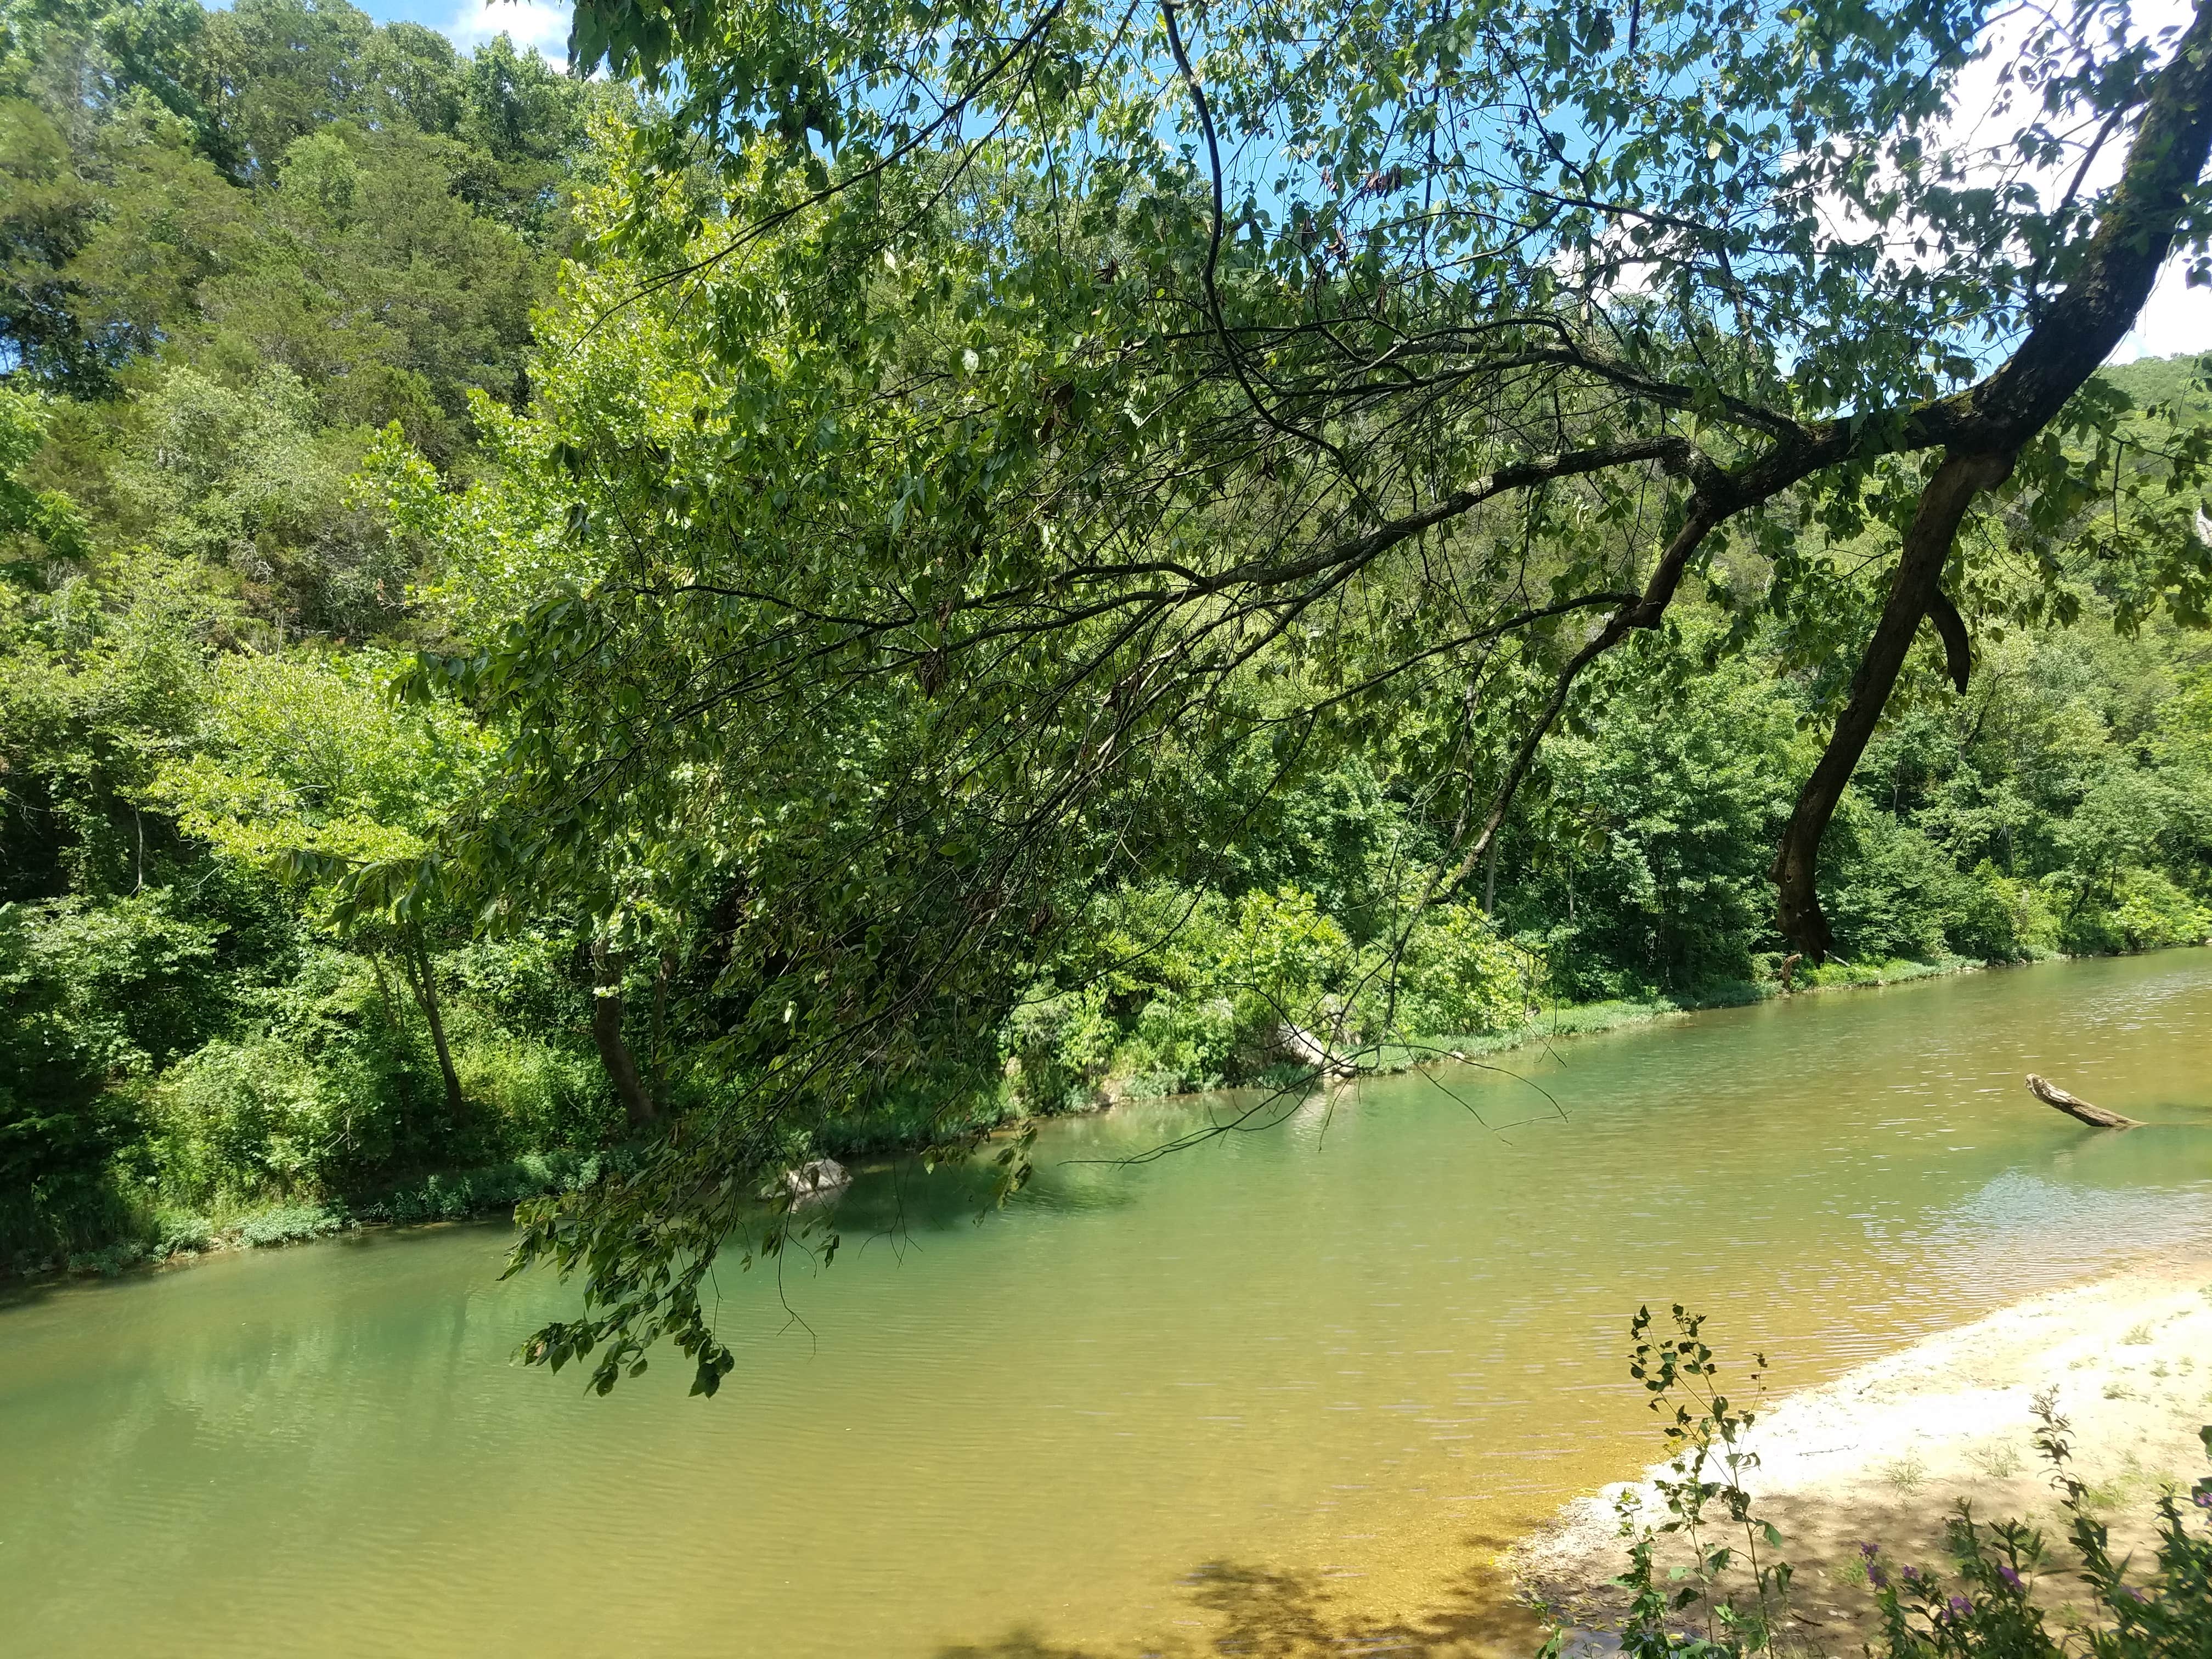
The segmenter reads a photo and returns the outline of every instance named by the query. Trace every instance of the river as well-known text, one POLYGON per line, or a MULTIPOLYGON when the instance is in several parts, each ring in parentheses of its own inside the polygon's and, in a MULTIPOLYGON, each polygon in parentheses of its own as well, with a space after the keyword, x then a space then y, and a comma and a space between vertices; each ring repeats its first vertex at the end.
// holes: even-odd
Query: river
POLYGON ((843 1248, 828 1270, 718 1271, 721 1321, 739 1362, 716 1401, 690 1400, 678 1356, 605 1400, 507 1359, 519 1338, 571 1297, 550 1278, 498 1284, 504 1227, 437 1228, 212 1259, 186 1270, 21 1291, 0 1309, 0 1650, 42 1655, 775 1655, 780 1659, 1120 1659, 1147 1655, 1524 1652, 1530 1626, 1501 1603, 1491 1556, 1567 1497, 1648 1462, 1656 1427, 1625 1374, 1626 1323, 1639 1301, 1691 1303, 1725 1352, 1765 1347, 1785 1389, 2148 1248, 2212 1238, 2212 951, 1991 972, 1709 1013, 1350 1089, 1151 1163, 1121 1160, 1252 1103, 1235 1097, 1137 1107, 1045 1127, 1033 1185, 1006 1212, 981 1217, 972 1174, 866 1173, 840 1206, 843 1248), (2081 1129, 2031 1100, 2020 1079, 2033 1069, 2154 1126, 2121 1135, 2081 1129))

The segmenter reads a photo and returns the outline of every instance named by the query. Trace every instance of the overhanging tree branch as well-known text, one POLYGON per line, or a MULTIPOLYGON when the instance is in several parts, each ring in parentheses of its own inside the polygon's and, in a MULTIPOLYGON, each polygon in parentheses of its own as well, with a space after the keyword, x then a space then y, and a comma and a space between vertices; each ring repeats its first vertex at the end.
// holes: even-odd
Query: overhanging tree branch
POLYGON ((1935 611, 1954 678, 1963 689, 1966 653, 1962 624, 1939 586, 1958 529, 1975 495, 2009 477, 2022 445, 2041 430, 2119 344, 2147 301, 2212 148, 2212 0, 2200 0, 2192 22, 2158 76, 2129 154, 2120 186, 2102 216, 2076 275, 2008 362, 1972 390, 1942 406, 1959 417, 1947 456, 1927 485, 1903 548, 1884 613, 1855 673, 1850 698, 1796 803, 1773 866, 1781 930, 1817 963, 1834 947, 1817 890, 1819 848, 1850 775, 1878 723, 1922 618, 1935 611))

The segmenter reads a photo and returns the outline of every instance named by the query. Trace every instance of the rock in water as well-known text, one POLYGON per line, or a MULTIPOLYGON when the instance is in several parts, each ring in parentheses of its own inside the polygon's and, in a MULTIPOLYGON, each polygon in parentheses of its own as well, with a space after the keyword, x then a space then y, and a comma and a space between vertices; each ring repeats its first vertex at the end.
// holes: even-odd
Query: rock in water
POLYGON ((1352 1060, 1332 1054, 1318 1036, 1287 1020, 1279 1024, 1278 1034, 1280 1045, 1297 1060, 1329 1077, 1346 1078, 1357 1075, 1357 1066, 1352 1060))
POLYGON ((824 1195, 849 1183, 851 1176, 842 1165, 832 1158, 823 1158, 812 1160, 786 1171, 782 1178, 784 1189, 794 1202, 824 1195))

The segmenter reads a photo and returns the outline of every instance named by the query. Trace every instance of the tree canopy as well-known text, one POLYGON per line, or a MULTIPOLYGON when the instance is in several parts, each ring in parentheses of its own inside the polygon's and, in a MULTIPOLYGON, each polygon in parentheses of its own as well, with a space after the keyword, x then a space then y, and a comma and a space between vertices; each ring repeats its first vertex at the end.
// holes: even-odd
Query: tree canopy
MULTIPOLYGON (((545 1334, 541 1356, 600 1350, 603 1382, 672 1330, 712 1383, 726 1364, 691 1292, 785 1125, 955 1047, 1095 887, 1140 874, 1181 767, 1261 740, 1287 767, 1317 724, 1417 704, 1435 716, 1425 751, 1406 757, 1449 827, 1391 902, 1396 961, 1422 915, 1487 865, 1519 793, 1592 668, 1705 596, 1729 618, 1709 655, 1771 629, 1797 661, 1822 664, 1824 744, 1780 830, 1773 861, 1780 932, 1814 963, 1834 946, 1818 878, 1829 825, 1928 622, 1954 685, 1968 687, 1978 623, 2024 622, 2064 605, 2068 559, 2107 508, 2128 614, 2203 618, 2207 552, 2185 496, 2203 441, 2187 424, 2151 437, 2093 373, 2122 340, 2171 255, 2204 276, 2212 9, 2149 30, 2123 6, 2002 15, 1977 5, 1468 7, 640 5, 585 3, 574 34, 575 67, 636 76, 668 101, 596 206, 608 255, 570 291, 568 357, 532 412, 529 500, 479 517, 548 555, 526 606, 470 649, 426 658, 411 692, 458 696, 512 738, 505 785, 434 877, 497 914, 520 891, 562 894, 620 933, 643 917, 715 916, 720 984, 745 988, 714 1041, 744 1103, 671 1139, 634 1181, 539 1213, 521 1254, 589 1264, 597 1315, 545 1334)), ((1184 822, 1190 847, 1222 846, 1234 821, 1184 822)), ((364 874, 374 902, 423 872, 364 874)))
MULTIPOLYGON (((1542 1003, 1678 1005, 1919 964, 2147 947, 2212 929, 2205 391, 2185 362, 2101 369, 2160 268, 2203 271, 2209 13, 2156 27, 2117 4, 2052 15, 1931 3, 1273 6, 583 5, 571 71, 318 2, 251 0, 227 11, 11 4, 0 70, 0 1043, 52 1087, 0 1097, 0 1252, 200 1236, 235 1206, 298 1200, 392 1209, 394 1183, 480 1164, 528 1205, 518 1257, 582 1273, 586 1305, 527 1350, 609 1386, 672 1335, 711 1392, 735 1363, 697 1294, 717 1251, 781 1252, 807 1222, 761 1194, 808 1157, 977 1152, 992 1129, 1105 1097, 1302 1077, 1508 1040, 1542 1003)), ((994 1147, 1003 1193, 1026 1175, 1019 1139, 994 1147)))

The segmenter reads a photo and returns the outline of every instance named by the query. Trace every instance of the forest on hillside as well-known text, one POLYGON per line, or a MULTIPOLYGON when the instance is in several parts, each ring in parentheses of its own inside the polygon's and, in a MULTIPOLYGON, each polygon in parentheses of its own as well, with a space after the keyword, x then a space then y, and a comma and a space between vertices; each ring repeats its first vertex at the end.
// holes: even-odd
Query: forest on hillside
MULTIPOLYGON (((187 1249, 242 1218, 268 1235, 613 1185, 676 1125, 713 1122, 742 1198, 781 1164, 880 1148, 954 1149, 1018 1117, 1298 1074, 1286 1024, 1368 1066, 1491 1043, 1585 1004, 1680 1006, 1945 967, 2200 943, 2212 927, 2212 519, 2194 465, 2212 436, 2212 395, 2191 360, 2110 367, 2082 389, 2039 483, 1999 496, 1960 533, 1958 648, 1923 629, 1819 847, 1830 960, 1784 936, 1770 872, 1881 610, 1916 473, 1867 470, 1849 512, 1810 501, 1717 544, 1664 614, 1559 683, 1556 727, 1516 771, 1519 735, 1586 637, 1575 573, 1638 552, 1679 516, 1660 471, 1618 494, 1566 477, 1479 507, 1414 567, 1373 563, 1317 599, 1237 617, 1236 644, 1153 700, 1192 649, 1053 589, 1056 632, 977 606, 1016 581, 990 544, 1071 432, 1125 443, 1155 394, 1080 360, 1081 328, 1124 328, 1115 362, 1172 331, 1137 270, 1158 249, 1188 278, 1206 244, 1202 179, 1148 184, 1043 253, 1024 243, 1037 185, 1012 149, 921 172, 858 222, 900 225, 880 246, 821 205, 828 175, 762 160, 772 123, 725 155, 668 148, 684 87, 561 73, 502 37, 475 50, 324 0, 7 3, 0 28, 0 1261, 22 1267, 187 1249), (1463 620, 1507 592, 1528 625, 1511 635, 1463 620), (888 622, 839 588, 881 575, 898 599, 888 622), (771 608, 725 549, 794 580, 771 608), (735 234, 763 200, 779 232, 735 234), (1509 773, 1494 830, 1470 831, 1509 773)), ((1209 504, 1148 525, 1117 580, 1273 556, 1301 464, 1254 445, 1188 461, 1209 504)), ((1029 550, 1117 512, 1092 458, 1029 550)), ((1561 432, 1613 417, 1545 379, 1510 394, 1561 432)), ((1434 444, 1408 422, 1375 444, 1434 444)))

